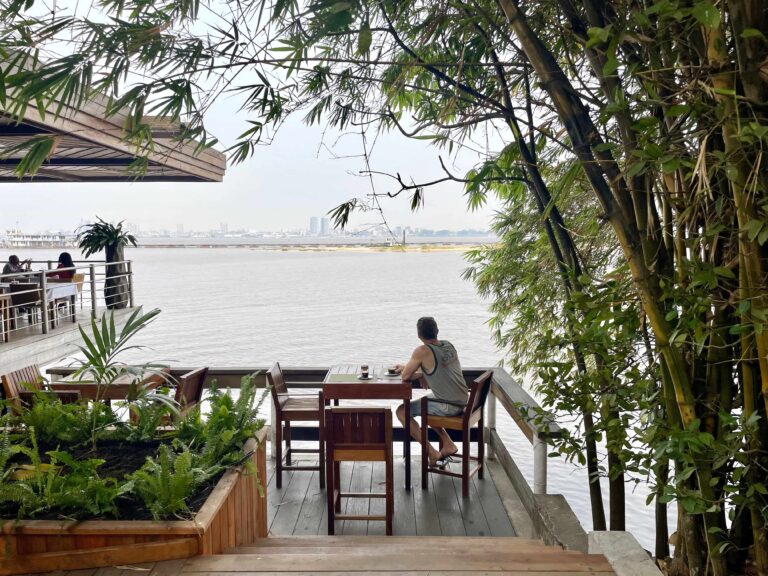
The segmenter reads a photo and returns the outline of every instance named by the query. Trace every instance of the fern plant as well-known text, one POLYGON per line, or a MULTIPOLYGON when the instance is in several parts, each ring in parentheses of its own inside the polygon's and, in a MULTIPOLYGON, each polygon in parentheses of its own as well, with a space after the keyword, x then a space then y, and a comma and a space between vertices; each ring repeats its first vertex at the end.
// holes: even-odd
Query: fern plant
POLYGON ((50 461, 44 462, 39 450, 36 433, 33 427, 29 432, 30 446, 12 445, 8 446, 6 437, 0 441, 0 464, 3 470, 2 482, 0 482, 0 504, 10 504, 19 518, 31 518, 54 509, 67 518, 96 517, 105 515, 116 516, 117 510, 116 502, 123 489, 113 478, 103 479, 99 477, 98 469, 105 461, 98 459, 76 459, 64 451, 50 451, 45 454, 50 461), (23 454, 31 463, 13 468, 7 468, 8 458, 16 454, 23 454))
POLYGON ((235 400, 229 392, 225 393, 219 390, 214 381, 211 386, 209 400, 209 413, 204 421, 197 419, 182 421, 179 427, 177 439, 194 451, 200 454, 200 466, 214 474, 231 467, 239 465, 243 461, 242 448, 247 440, 255 437, 257 433, 264 425, 264 419, 259 416, 259 410, 266 397, 266 391, 259 391, 254 382, 254 374, 242 378, 239 395, 235 400))
POLYGON ((194 493, 196 488, 208 478, 208 474, 202 469, 194 465, 193 454, 187 449, 177 455, 168 445, 161 445, 157 459, 148 458, 144 466, 133 474, 127 486, 140 498, 156 520, 170 516, 178 516, 184 513, 189 513, 187 498, 194 493))
POLYGON ((91 429, 94 421, 98 430, 104 430, 117 424, 119 420, 109 406, 103 403, 91 407, 83 403, 62 404, 55 396, 40 391, 35 393, 35 401, 29 405, 24 405, 17 407, 18 415, 13 418, 14 424, 20 424, 28 429, 33 428, 39 442, 46 444, 68 444, 75 445, 88 441, 91 435, 91 429))

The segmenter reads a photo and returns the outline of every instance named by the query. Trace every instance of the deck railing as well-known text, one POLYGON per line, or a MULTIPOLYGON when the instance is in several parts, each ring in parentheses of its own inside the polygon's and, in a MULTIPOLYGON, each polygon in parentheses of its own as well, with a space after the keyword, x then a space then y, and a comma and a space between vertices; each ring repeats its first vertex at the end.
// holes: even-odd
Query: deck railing
POLYGON ((493 441, 496 424, 497 400, 506 411, 531 444, 533 451, 533 494, 547 494, 547 465, 549 441, 562 435, 562 430, 554 420, 554 416, 541 408, 538 404, 525 390, 520 383, 513 379, 507 372, 500 368, 495 368, 490 395, 487 404, 488 437, 489 447, 492 454, 496 446, 503 445, 496 434, 497 441, 493 441))
MULTIPOLYGON (((90 309, 94 318, 100 308, 135 306, 132 264, 129 260, 110 263, 103 261, 74 261, 75 267, 55 269, 56 261, 31 261, 31 267, 42 265, 42 269, 0 275, 0 281, 4 286, 0 293, 0 343, 13 340, 13 333, 35 326, 41 327, 43 333, 48 333, 58 317, 59 308, 73 303, 83 309, 90 309), (64 298, 58 297, 56 287, 60 284, 75 284, 77 293, 64 298), (39 321, 36 314, 27 314, 28 321, 23 323, 21 309, 40 310, 39 321), (72 272, 73 279, 60 279, 55 276, 61 272, 72 272), (30 285, 20 289, 20 284, 30 285)), ((67 314, 74 320, 73 310, 67 309, 67 314)))
MULTIPOLYGON (((517 475, 515 485, 519 484, 522 478, 496 430, 498 405, 504 409, 531 444, 533 452, 533 481, 532 494, 547 494, 547 462, 549 441, 560 436, 562 432, 552 416, 542 409, 538 404, 523 388, 521 384, 510 376, 504 369, 497 367, 493 369, 492 387, 486 405, 486 421, 485 440, 488 445, 490 457, 498 457, 506 472, 511 476, 517 475)), ((222 368, 210 367, 205 385, 216 379, 218 387, 239 388, 241 377, 256 373, 256 384, 261 387, 266 387, 265 373, 268 367, 242 368, 222 368)), ((289 388, 316 389, 321 387, 328 368, 318 367, 289 367, 284 369, 289 388)), ((292 426, 292 438, 297 441, 317 439, 317 428, 310 426, 292 426)), ((465 378, 470 381, 482 374, 488 368, 469 368, 464 371, 465 378)), ((72 372, 71 368, 57 367, 48 370, 49 374, 60 376, 72 372)), ((181 375, 195 367, 173 367, 171 375, 181 375)), ((396 428, 395 439, 402 439, 403 429, 396 428)))

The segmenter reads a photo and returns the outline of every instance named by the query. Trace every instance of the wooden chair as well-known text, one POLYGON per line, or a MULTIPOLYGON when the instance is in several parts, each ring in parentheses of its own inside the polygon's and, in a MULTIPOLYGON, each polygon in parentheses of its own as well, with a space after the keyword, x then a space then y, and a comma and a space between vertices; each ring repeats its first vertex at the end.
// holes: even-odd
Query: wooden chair
POLYGON ((175 400, 180 406, 181 415, 185 416, 191 408, 200 403, 203 391, 204 384, 209 368, 203 367, 189 372, 179 377, 175 395, 175 400))
POLYGON ((387 535, 392 535, 392 524, 394 508, 393 474, 392 414, 390 408, 334 408, 326 408, 325 414, 326 434, 326 461, 328 484, 327 496, 328 516, 328 535, 335 534, 335 519, 385 521, 387 535), (341 461, 385 461, 386 492, 366 493, 346 493, 341 491, 340 482, 340 465, 341 461), (386 502, 385 515, 351 515, 341 514, 341 498, 385 498, 386 502))
POLYGON ((428 404, 429 400, 438 401, 433 398, 423 397, 421 402, 422 489, 428 489, 428 473, 437 473, 462 479, 462 496, 466 499, 469 495, 469 482, 476 473, 481 480, 484 474, 484 406, 490 387, 493 371, 487 371, 472 382, 468 402, 462 413, 451 417, 428 415, 428 404), (429 426, 451 430, 460 430, 462 434, 462 446, 460 452, 453 456, 461 459, 462 468, 461 473, 453 472, 448 469, 429 464, 427 443, 428 439, 428 430, 429 426), (470 456, 470 436, 471 430, 476 424, 478 428, 477 441, 477 457, 470 456), (470 470, 470 461, 475 461, 476 465, 470 470))
POLYGON ((11 400, 15 403, 17 403, 22 392, 29 391, 38 391, 43 390, 45 381, 37 365, 32 365, 21 369, 7 373, 1 377, 4 396, 6 400, 11 400))
POLYGON ((40 309, 42 314, 42 293, 37 283, 18 283, 9 285, 10 290, 12 309, 11 313, 14 320, 17 316, 16 311, 22 308, 27 309, 28 321, 30 325, 37 322, 37 309, 40 309))
POLYGON ((270 387, 275 409, 275 420, 273 424, 276 436, 274 448, 276 459, 276 486, 279 490, 282 486, 282 471, 287 470, 318 471, 321 490, 325 485, 324 413, 324 404, 322 392, 309 394, 289 393, 280 365, 276 362, 267 373, 267 379, 270 387), (318 448, 291 448, 291 422, 297 421, 317 421, 319 429, 319 441, 318 448), (318 453, 319 462, 317 466, 292 465, 292 456, 299 453, 318 453), (283 439, 285 443, 285 453, 283 454, 283 439))
POLYGON ((79 297, 81 309, 82 311, 83 305, 83 288, 85 280, 85 273, 75 273, 72 278, 72 282, 76 284, 77 290, 79 297))
MULTIPOLYGON (((80 402, 81 396, 79 390, 68 391, 46 390, 42 391, 45 395, 58 400, 63 404, 72 404, 80 402)), ((26 406, 31 407, 35 404, 37 397, 41 392, 41 391, 34 392, 32 391, 23 391, 19 393, 18 397, 21 404, 26 406)))

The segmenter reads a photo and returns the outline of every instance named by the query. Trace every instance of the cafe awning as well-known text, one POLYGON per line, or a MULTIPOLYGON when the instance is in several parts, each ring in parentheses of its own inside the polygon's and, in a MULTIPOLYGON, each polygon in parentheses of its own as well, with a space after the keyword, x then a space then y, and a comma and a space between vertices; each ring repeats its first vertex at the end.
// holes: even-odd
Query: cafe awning
POLYGON ((152 128, 154 149, 146 155, 147 167, 139 176, 129 168, 137 158, 136 146, 125 139, 124 123, 126 118, 122 114, 106 117, 106 100, 98 99, 85 104, 81 109, 65 108, 57 117, 52 109, 42 114, 35 106, 29 106, 21 120, 12 117, 0 109, 0 182, 34 181, 39 182, 118 182, 123 181, 222 182, 226 167, 226 155, 211 148, 195 154, 195 142, 180 142, 174 139, 178 132, 178 126, 157 117, 145 120, 152 128), (20 151, 9 154, 9 150, 26 141, 46 135, 54 137, 53 148, 48 158, 34 176, 24 176, 21 180, 15 171, 26 151, 20 151))

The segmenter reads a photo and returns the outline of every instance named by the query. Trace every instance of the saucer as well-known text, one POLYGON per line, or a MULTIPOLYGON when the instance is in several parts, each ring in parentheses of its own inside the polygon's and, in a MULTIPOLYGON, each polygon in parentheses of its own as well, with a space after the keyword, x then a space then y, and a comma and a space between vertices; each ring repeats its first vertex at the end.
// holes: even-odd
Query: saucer
POLYGON ((368 377, 364 377, 361 375, 360 375, 356 377, 358 378, 356 379, 365 381, 372 380, 373 380, 373 377, 369 375, 368 377))
POLYGON ((387 373, 386 372, 382 374, 383 377, 390 378, 397 378, 401 376, 401 374, 395 373, 393 374, 387 373))

